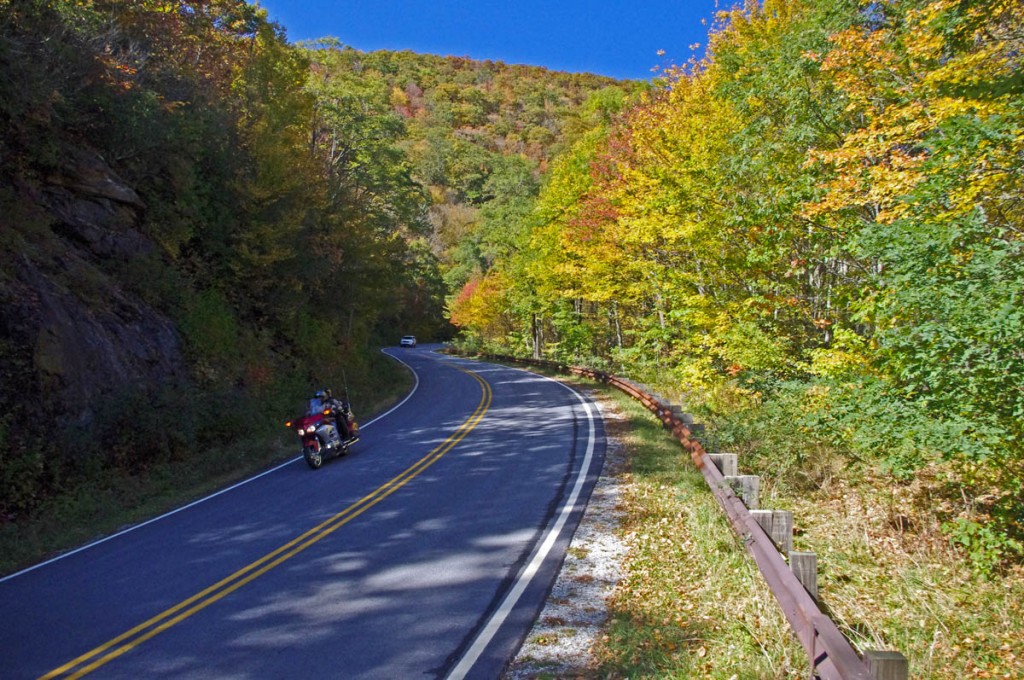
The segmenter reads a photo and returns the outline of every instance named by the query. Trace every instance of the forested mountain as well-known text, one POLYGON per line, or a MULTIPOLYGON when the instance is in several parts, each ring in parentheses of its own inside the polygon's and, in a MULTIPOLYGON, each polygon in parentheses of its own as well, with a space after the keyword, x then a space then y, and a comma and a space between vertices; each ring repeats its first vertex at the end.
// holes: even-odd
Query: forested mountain
MULTIPOLYGON (((486 269, 496 254, 492 250, 512 237, 509 232, 536 197, 551 158, 572 139, 590 129, 586 114, 593 101, 608 98, 621 101, 628 93, 647 88, 643 83, 619 83, 602 76, 553 72, 543 68, 461 58, 383 51, 364 53, 327 39, 305 46, 314 71, 313 91, 317 93, 321 118, 328 120, 340 110, 343 119, 356 113, 362 121, 372 120, 379 129, 400 130, 397 147, 405 156, 414 179, 429 192, 428 245, 438 258, 448 286, 457 291, 474 274, 486 269)), ((367 153, 366 137, 356 137, 352 148, 336 147, 330 152, 344 163, 352 153, 367 153)), ((359 121, 351 119, 336 122, 343 126, 359 121)))
POLYGON ((107 469, 143 474, 156 464, 187 459, 277 427, 308 389, 349 381, 366 400, 381 382, 377 348, 406 332, 441 340, 451 333, 444 311, 448 277, 461 283, 490 256, 476 247, 477 235, 538 191, 540 174, 566 134, 579 133, 576 112, 591 93, 615 84, 606 78, 403 53, 361 53, 331 42, 294 46, 259 7, 239 0, 2 0, 0 4, 0 439, 0 515, 10 520, 31 512, 49 495, 72 487, 86 472, 107 469))
POLYGON ((551 163, 552 171, 513 248, 466 284, 452 306, 452 318, 478 345, 605 366, 676 393, 719 425, 720 441, 762 446, 765 459, 799 464, 825 451, 839 454, 850 465, 868 460, 937 518, 982 570, 1024 552, 1024 37, 1024 5, 1010 1, 902 0, 887 2, 767 0, 720 14, 705 60, 675 69, 659 89, 578 139, 551 163))

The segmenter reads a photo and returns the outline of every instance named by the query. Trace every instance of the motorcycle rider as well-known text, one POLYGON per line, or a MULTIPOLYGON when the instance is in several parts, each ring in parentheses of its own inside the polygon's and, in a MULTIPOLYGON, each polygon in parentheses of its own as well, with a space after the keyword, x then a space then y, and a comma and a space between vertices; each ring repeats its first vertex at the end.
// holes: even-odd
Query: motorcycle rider
POLYGON ((317 412, 321 413, 327 410, 331 412, 324 417, 337 428, 340 439, 344 442, 352 437, 350 424, 351 412, 347 404, 334 397, 332 392, 329 388, 318 391, 310 401, 310 413, 317 412))
POLYGON ((312 398, 308 401, 307 415, 322 414, 325 407, 324 402, 326 395, 325 391, 321 390, 316 392, 312 398))

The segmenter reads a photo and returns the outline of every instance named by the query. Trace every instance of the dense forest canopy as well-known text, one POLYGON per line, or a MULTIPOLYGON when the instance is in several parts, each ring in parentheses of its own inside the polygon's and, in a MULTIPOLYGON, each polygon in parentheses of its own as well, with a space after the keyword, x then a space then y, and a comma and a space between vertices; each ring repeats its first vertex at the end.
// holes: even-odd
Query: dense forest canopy
POLYGON ((17 519, 97 467, 142 475, 155 464, 182 459, 277 427, 310 388, 348 383, 368 401, 386 369, 376 350, 407 333, 440 341, 453 333, 443 311, 451 280, 458 285, 493 259, 504 214, 525 211, 537 192, 541 175, 562 141, 579 132, 578 112, 591 93, 617 86, 608 78, 461 59, 386 52, 362 53, 330 40, 294 46, 258 5, 236 0, 1 0, 0 5, 0 242, 0 516, 17 519))
MULTIPOLYGON (((523 212, 539 192, 540 180, 553 156, 574 137, 587 129, 583 108, 590 99, 606 90, 618 97, 646 88, 641 83, 625 84, 597 75, 559 73, 536 67, 400 52, 361 52, 330 38, 304 45, 315 75, 314 86, 325 114, 340 104, 343 111, 354 111, 357 102, 366 123, 401 131, 395 151, 402 153, 417 184, 429 192, 427 246, 439 259, 446 284, 458 291, 470 276, 488 266, 505 229, 517 220, 506 219, 506 213, 523 212)), ((342 146, 331 151, 340 158, 353 151, 342 146)), ((359 138, 359 148, 367 138, 359 138)))
POLYGON ((727 415, 769 412, 795 425, 793 436, 813 446, 840 449, 851 461, 874 460, 898 483, 921 477, 946 500, 936 505, 950 533, 982 568, 1022 552, 1024 495, 1024 4, 1002 0, 893 0, 888 2, 769 0, 719 14, 706 59, 679 67, 657 89, 596 124, 556 158, 533 209, 521 214, 516 240, 466 284, 451 305, 452 319, 479 345, 604 366, 676 391, 720 421, 723 442, 737 432, 727 415))

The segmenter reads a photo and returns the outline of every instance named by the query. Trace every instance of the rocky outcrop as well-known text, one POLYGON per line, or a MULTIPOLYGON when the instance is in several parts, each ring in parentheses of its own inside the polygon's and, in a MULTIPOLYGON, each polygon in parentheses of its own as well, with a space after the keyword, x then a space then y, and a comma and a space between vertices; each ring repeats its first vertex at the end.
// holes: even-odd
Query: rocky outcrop
POLYGON ((137 229, 145 205, 133 188, 124 183, 97 153, 75 148, 66 155, 60 170, 51 174, 37 196, 38 202, 49 210, 55 219, 58 232, 82 245, 97 257, 128 258, 151 252, 154 244, 137 229))
POLYGON ((25 397, 42 400, 56 411, 79 422, 89 422, 96 406, 107 395, 152 388, 186 375, 180 339, 173 321, 126 291, 104 270, 103 263, 112 258, 124 260, 152 253, 155 245, 138 229, 145 206, 135 191, 121 180, 96 153, 78 149, 69 155, 65 166, 40 186, 18 193, 44 210, 51 232, 25 230, 26 247, 3 258, 4 271, 0 273, 0 329, 8 343, 15 343, 30 352, 38 393, 25 397))
POLYGON ((102 304, 91 304, 37 264, 24 257, 17 273, 22 303, 13 305, 27 331, 24 336, 32 342, 33 361, 43 394, 57 399, 64 411, 78 421, 88 421, 91 417, 93 408, 105 395, 131 388, 145 388, 159 385, 183 374, 180 341, 172 322, 146 305, 129 297, 108 281, 91 294, 101 296, 102 304))

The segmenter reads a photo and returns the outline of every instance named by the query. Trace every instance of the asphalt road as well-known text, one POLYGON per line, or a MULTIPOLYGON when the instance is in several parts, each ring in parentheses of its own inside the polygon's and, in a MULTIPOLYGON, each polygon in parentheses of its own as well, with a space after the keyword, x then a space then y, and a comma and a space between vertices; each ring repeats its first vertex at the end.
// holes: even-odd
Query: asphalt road
POLYGON ((604 434, 597 408, 582 396, 556 382, 515 369, 447 357, 423 348, 388 351, 413 369, 418 383, 405 403, 365 426, 351 453, 312 472, 300 457, 221 493, 47 563, 0 580, 0 679, 51 677, 140 678, 495 678, 518 648, 551 585, 604 458, 604 434))

